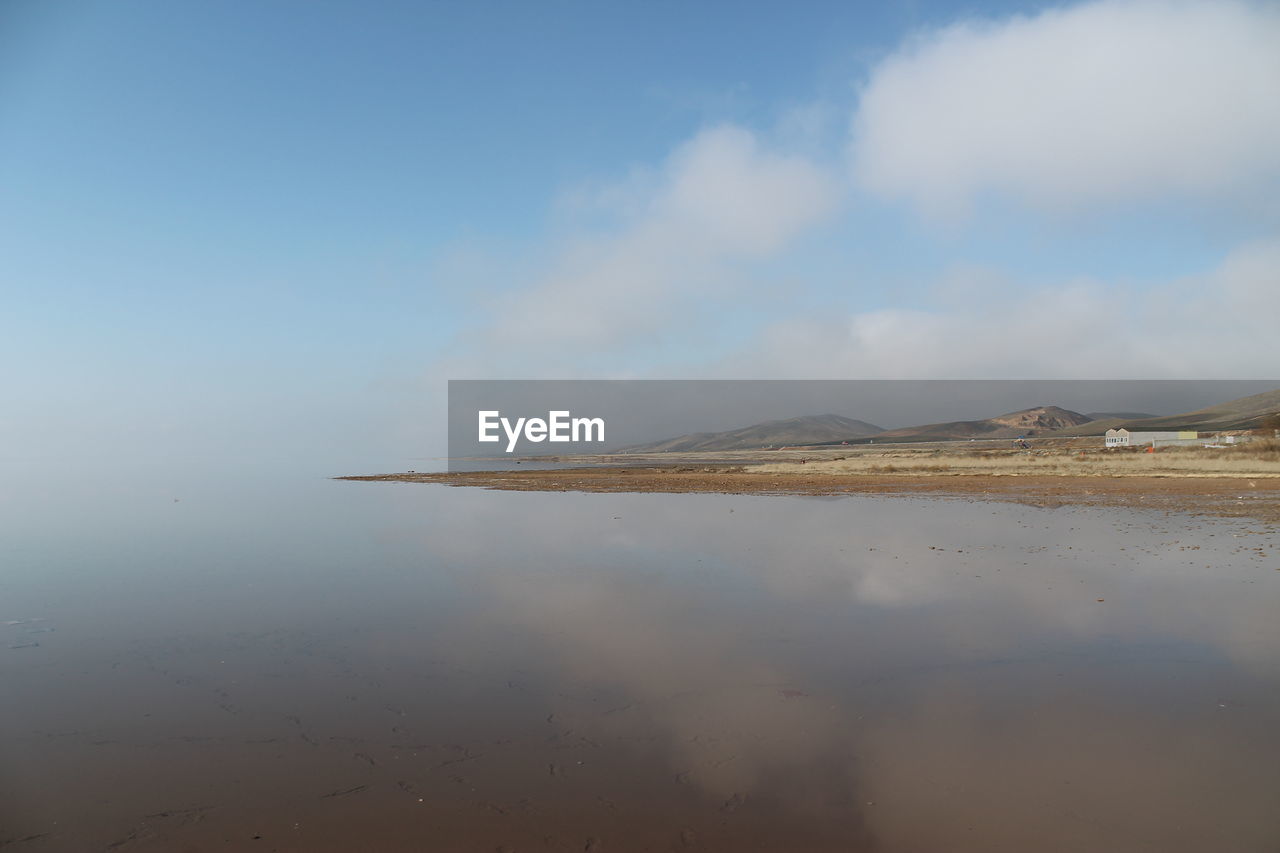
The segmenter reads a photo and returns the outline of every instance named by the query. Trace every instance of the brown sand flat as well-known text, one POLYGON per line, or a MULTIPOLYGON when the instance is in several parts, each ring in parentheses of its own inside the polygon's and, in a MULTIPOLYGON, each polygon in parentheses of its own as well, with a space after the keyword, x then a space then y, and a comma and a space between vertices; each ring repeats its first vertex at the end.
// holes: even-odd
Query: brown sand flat
POLYGON ((1046 507, 1068 505, 1117 506, 1230 517, 1248 517, 1280 526, 1280 479, 1239 477, 1115 477, 1048 475, 968 475, 781 473, 750 472, 740 467, 682 466, 678 467, 609 468, 441 473, 407 473, 341 477, 337 479, 361 481, 433 483, 518 491, 757 494, 762 495, 923 495, 1013 502, 1046 507))

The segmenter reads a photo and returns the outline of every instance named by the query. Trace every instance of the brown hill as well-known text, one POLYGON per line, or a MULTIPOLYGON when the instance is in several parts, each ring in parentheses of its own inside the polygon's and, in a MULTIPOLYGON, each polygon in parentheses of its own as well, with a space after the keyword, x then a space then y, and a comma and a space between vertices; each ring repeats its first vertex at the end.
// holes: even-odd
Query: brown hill
POLYGON ((691 434, 625 448, 616 452, 704 452, 832 443, 875 435, 881 432, 880 427, 858 420, 832 414, 826 414, 771 421, 729 431, 691 434))
POLYGON ((1085 424, 1090 421, 1088 416, 1055 406, 1039 406, 982 420, 947 422, 889 430, 874 436, 875 440, 904 441, 937 441, 976 438, 994 439, 1041 435, 1085 424))

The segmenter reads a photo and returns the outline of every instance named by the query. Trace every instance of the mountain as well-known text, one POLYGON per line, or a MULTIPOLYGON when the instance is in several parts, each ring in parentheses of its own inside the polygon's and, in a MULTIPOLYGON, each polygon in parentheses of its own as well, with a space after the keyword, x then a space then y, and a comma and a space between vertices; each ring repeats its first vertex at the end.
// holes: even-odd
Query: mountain
POLYGON ((937 441, 976 438, 996 439, 1040 435, 1090 423, 1089 416, 1054 406, 1039 406, 982 420, 946 422, 889 430, 874 436, 876 440, 901 441, 937 441))
POLYGON ((1055 437, 1075 437, 1103 435, 1109 429, 1121 427, 1139 420, 1120 414, 1097 418, 1081 425, 1065 428, 1054 433, 1055 437))
POLYGON ((627 447, 617 452, 703 452, 831 443, 868 437, 883 432, 880 427, 858 420, 832 414, 825 414, 770 421, 728 431, 690 434, 655 442, 627 447))
POLYGON ((1092 412, 1085 415, 1093 421, 1108 419, 1133 420, 1155 418, 1160 416, 1149 413, 1125 412, 1092 412))
POLYGON ((1263 425, 1263 421, 1280 413, 1280 389, 1232 400, 1190 412, 1166 416, 1154 416, 1135 418, 1120 416, 1096 420, 1083 426, 1064 429, 1056 434, 1064 436, 1101 435, 1108 429, 1123 427, 1133 431, 1169 431, 1182 429, 1204 431, 1255 429, 1263 425))

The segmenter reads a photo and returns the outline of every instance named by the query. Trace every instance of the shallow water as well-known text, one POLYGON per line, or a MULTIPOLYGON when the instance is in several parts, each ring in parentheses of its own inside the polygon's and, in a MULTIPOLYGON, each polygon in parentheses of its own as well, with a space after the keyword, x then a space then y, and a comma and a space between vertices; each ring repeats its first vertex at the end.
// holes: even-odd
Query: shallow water
POLYGON ((0 846, 6 851, 418 850, 1275 851, 1280 831, 1280 537, 1259 524, 1117 510, 1030 507, 935 498, 502 493, 424 485, 311 480, 225 490, 142 488, 65 509, 56 524, 37 506, 0 546, 0 675, 0 846))

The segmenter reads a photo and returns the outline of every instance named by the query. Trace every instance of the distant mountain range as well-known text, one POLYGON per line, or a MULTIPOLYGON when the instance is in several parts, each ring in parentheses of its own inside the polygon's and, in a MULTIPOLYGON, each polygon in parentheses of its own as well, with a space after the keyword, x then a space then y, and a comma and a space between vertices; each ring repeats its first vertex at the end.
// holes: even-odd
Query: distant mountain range
POLYGON ((753 449, 794 445, 837 443, 843 440, 862 438, 883 433, 882 428, 862 421, 832 414, 825 414, 770 421, 742 428, 720 432, 696 433, 626 448, 619 452, 690 452, 753 449))
POLYGON ((703 452, 854 443, 870 441, 903 442, 1030 437, 1068 437, 1101 435, 1112 427, 1155 431, 1190 429, 1206 431, 1255 429, 1280 412, 1280 389, 1181 414, 1162 416, 1131 412, 1099 412, 1083 414, 1054 406, 1039 406, 981 420, 946 422, 886 430, 866 422, 834 414, 816 415, 770 421, 729 431, 696 433, 626 448, 618 452, 703 452))

